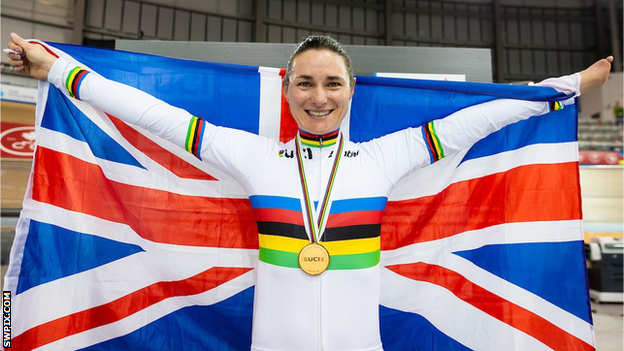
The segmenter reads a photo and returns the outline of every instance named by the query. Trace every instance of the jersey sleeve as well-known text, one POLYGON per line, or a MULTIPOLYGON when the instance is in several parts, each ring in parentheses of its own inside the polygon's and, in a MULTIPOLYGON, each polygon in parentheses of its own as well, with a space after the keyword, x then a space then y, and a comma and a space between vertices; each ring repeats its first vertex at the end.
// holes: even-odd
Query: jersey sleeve
POLYGON ((95 73, 74 65, 60 57, 52 66, 47 79, 58 88, 71 97, 85 102, 92 106, 120 119, 127 123, 138 126, 185 149, 201 160, 209 163, 232 176, 243 184, 256 165, 264 157, 263 153, 272 141, 247 132, 215 126, 203 119, 192 115, 187 111, 170 105, 140 90, 102 77, 95 73))
MULTIPOLYGON (((390 180, 394 183, 419 168, 432 164, 445 157, 456 153, 508 125, 531 117, 545 114, 551 111, 563 108, 563 104, 559 103, 539 102, 510 99, 498 99, 462 109, 444 118, 432 121, 418 128, 409 128, 372 141, 363 146, 375 158, 390 180)), ((569 86, 572 90, 575 86, 569 86)))

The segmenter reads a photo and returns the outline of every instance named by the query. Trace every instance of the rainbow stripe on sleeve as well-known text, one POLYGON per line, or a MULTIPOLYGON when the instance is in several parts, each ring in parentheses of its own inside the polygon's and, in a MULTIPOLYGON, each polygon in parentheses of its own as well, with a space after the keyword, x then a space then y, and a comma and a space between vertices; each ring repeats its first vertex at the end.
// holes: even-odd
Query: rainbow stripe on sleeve
POLYGON ((442 145, 438 136, 435 129, 434 122, 433 120, 422 127, 422 135, 427 147, 430 157, 432 164, 437 161, 445 157, 444 151, 442 145))
POLYGON ((556 102, 551 102, 549 103, 550 111, 555 111, 562 110, 563 108, 563 104, 561 102, 555 101, 556 102))
POLYGON ((67 89, 69 93, 72 98, 80 99, 79 94, 80 87, 85 78, 90 72, 79 67, 74 67, 67 76, 65 84, 67 89))
POLYGON ((200 154, 201 150, 201 146, 204 134, 206 122, 202 119, 194 116, 193 115, 190 121, 185 144, 185 149, 189 152, 196 156, 200 160, 202 159, 200 154))

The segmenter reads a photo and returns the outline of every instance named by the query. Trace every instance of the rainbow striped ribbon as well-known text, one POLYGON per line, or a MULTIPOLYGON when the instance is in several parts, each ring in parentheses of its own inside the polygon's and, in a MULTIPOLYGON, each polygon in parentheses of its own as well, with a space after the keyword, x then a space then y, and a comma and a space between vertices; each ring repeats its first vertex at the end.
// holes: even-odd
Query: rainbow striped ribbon
POLYGON ((301 151, 299 133, 295 141, 297 154, 298 166, 304 199, 306 213, 303 220, 307 221, 308 227, 311 232, 311 242, 318 242, 322 232, 321 228, 329 211, 329 207, 330 198, 336 176, 344 145, 343 137, 341 132, 338 149, 330 175, 321 206, 319 211, 319 215, 316 224, 313 217, 313 211, 312 202, 310 199, 301 151))

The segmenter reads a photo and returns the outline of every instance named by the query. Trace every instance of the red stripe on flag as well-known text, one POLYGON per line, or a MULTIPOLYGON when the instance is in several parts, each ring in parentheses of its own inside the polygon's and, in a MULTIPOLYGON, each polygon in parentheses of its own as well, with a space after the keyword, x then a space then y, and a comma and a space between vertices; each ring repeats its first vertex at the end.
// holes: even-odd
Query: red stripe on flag
POLYGON ((237 277, 251 270, 251 268, 214 267, 184 280, 158 282, 105 304, 59 318, 32 328, 14 338, 12 346, 20 350, 31 350, 69 336, 118 321, 171 297, 196 295, 212 289, 237 277))
POLYGON ((249 199, 215 198, 175 194, 170 192, 125 184, 109 180, 98 165, 85 162, 77 158, 42 147, 38 147, 33 178, 33 199, 69 210, 87 214, 110 221, 128 224, 139 236, 152 241, 172 244, 216 247, 258 249, 257 228, 249 199))
POLYGON ((388 202, 381 230, 382 250, 390 250, 414 243, 436 240, 467 231, 481 229, 506 223, 581 219, 581 205, 579 199, 578 163, 572 163, 531 165, 518 167, 508 171, 452 184, 436 195, 411 200, 388 202))
POLYGON ((334 214, 330 214, 327 223, 326 228, 331 228, 355 225, 380 224, 382 220, 384 212, 382 211, 357 211, 353 212, 347 212, 334 214))
POLYGON ((207 173, 199 169, 162 147, 114 116, 107 114, 122 136, 136 148, 142 152, 147 156, 180 178, 206 180, 219 180, 207 173))
POLYGON ((442 287, 450 291, 460 299, 493 317, 529 335, 555 350, 596 350, 592 346, 556 326, 542 317, 524 308, 512 303, 472 282, 456 272, 439 266, 422 263, 388 266, 386 267, 392 271, 403 276, 414 280, 432 283, 442 287))
POLYGON ((47 46, 40 42, 36 41, 29 41, 30 44, 36 44, 42 46, 46 51, 52 55, 57 58, 59 58, 59 56, 47 47, 47 46))
MULTIPOLYGON (((280 136, 279 141, 284 142, 288 142, 295 137, 298 130, 297 124, 293 117, 291 113, 289 104, 286 99, 283 91, 282 90, 281 109, 280 132, 280 136)), ((282 79, 285 77, 286 69, 280 69, 280 75, 282 79)))
POLYGON ((304 226, 302 212, 296 211, 281 209, 258 208, 254 210, 255 217, 257 221, 287 223, 304 226))

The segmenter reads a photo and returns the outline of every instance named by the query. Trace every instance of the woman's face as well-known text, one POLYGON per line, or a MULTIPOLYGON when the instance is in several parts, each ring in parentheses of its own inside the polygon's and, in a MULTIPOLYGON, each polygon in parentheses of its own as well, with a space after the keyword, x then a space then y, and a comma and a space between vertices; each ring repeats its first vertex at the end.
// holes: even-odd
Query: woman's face
POLYGON ((300 129, 315 134, 324 134, 338 129, 348 109, 349 103, 355 88, 350 84, 349 77, 343 58, 339 55, 329 50, 323 49, 310 49, 296 56, 293 61, 292 68, 288 83, 283 86, 286 98, 290 105, 290 110, 300 129))

